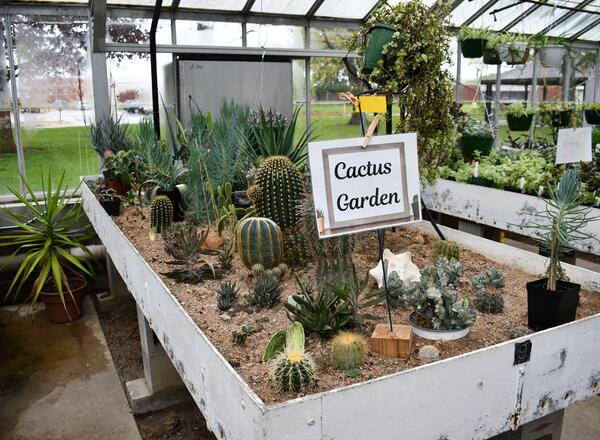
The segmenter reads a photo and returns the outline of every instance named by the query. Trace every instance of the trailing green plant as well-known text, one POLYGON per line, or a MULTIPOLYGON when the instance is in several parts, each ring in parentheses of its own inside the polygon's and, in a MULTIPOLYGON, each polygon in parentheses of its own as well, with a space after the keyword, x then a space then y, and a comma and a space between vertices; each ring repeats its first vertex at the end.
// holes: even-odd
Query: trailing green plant
POLYGON ((90 225, 81 225, 80 221, 84 215, 77 200, 77 192, 81 183, 74 189, 67 189, 64 183, 64 171, 58 181, 54 181, 50 170, 46 179, 41 174, 41 189, 44 196, 39 197, 25 178, 21 176, 25 186, 26 195, 8 186, 8 190, 28 209, 26 215, 4 206, 2 210, 4 217, 14 226, 14 231, 5 235, 0 235, 0 247, 11 247, 16 248, 6 261, 7 265, 17 254, 23 258, 16 273, 5 294, 5 301, 12 295, 15 300, 27 281, 33 276, 33 285, 30 294, 33 306, 42 290, 53 284, 64 306, 66 293, 72 296, 70 277, 78 273, 84 275, 93 276, 93 271, 89 260, 93 260, 93 255, 84 243, 93 237, 90 225), (72 248, 80 250, 84 256, 76 256, 68 251, 72 248))
POLYGON ((314 293, 311 284, 303 283, 295 273, 295 278, 300 290, 299 294, 290 296, 285 306, 288 312, 288 315, 291 320, 300 322, 307 331, 313 332, 322 337, 327 337, 336 333, 343 328, 351 324, 353 319, 353 311, 351 303, 338 295, 329 289, 319 289, 314 293))
POLYGON ((462 26, 459 31, 459 38, 461 41, 475 39, 479 39, 486 40, 490 34, 490 30, 486 28, 473 28, 465 26, 462 26))
POLYGON ((360 368, 363 365, 366 354, 368 350, 368 346, 366 338, 360 334, 352 332, 341 332, 333 338, 331 344, 331 355, 333 364, 336 368, 344 371, 356 369, 360 368))
POLYGON ((574 243, 582 240, 597 239, 592 235, 583 231, 590 221, 595 221, 599 218, 590 216, 590 209, 580 205, 581 191, 578 171, 574 169, 568 169, 562 176, 558 185, 550 185, 548 189, 548 199, 543 199, 546 205, 546 211, 536 213, 536 220, 529 226, 535 228, 539 236, 540 246, 549 253, 548 280, 547 289, 555 292, 561 271, 560 256, 571 249, 574 243))
POLYGON ((441 256, 445 257, 449 260, 459 260, 459 250, 458 246, 454 241, 444 240, 439 240, 434 244, 433 251, 433 256, 434 260, 441 256))
POLYGON ((111 116, 103 116, 95 123, 91 123, 88 129, 90 143, 99 155, 106 156, 107 152, 114 153, 121 151, 128 151, 131 147, 131 143, 129 135, 129 127, 127 123, 122 122, 122 116, 115 119, 111 116))
POLYGON ((163 233, 168 227, 170 227, 173 220, 173 205, 170 199, 166 196, 161 195, 154 198, 151 203, 151 227, 159 233, 163 233))
POLYGON ((265 271, 256 278, 254 290, 248 298, 248 303, 251 305, 261 309, 264 308, 273 308, 279 300, 282 290, 282 279, 270 272, 265 271))
POLYGON ((421 270, 421 281, 412 283, 408 288, 410 301, 415 313, 424 320, 434 329, 458 329, 471 326, 475 321, 476 315, 470 304, 468 297, 464 295, 459 298, 458 291, 458 282, 464 271, 463 266, 456 260, 449 260, 444 257, 438 257, 432 265, 426 267, 421 270))
POLYGON ((468 117, 465 122, 463 130, 461 135, 465 135, 475 137, 484 137, 488 138, 494 136, 494 131, 490 124, 484 121, 475 120, 468 117))
POLYGON ((477 310, 483 313, 497 314, 502 312, 504 306, 503 289, 505 285, 504 275, 495 268, 491 267, 485 271, 472 277, 471 280, 472 291, 474 298, 474 305, 477 310))
POLYGON ((491 31, 486 40, 486 43, 485 48, 489 50, 492 50, 497 51, 498 44, 501 44, 503 41, 503 34, 492 32, 491 31))
POLYGON ((506 111, 506 115, 520 118, 525 117, 531 116, 536 114, 536 110, 532 108, 522 104, 514 103, 509 106, 506 111))
POLYGON ((388 102, 394 100, 401 115, 396 126, 396 132, 416 132, 418 141, 419 170, 422 178, 426 181, 433 181, 438 175, 438 169, 452 154, 457 136, 455 124, 452 115, 452 109, 454 105, 454 91, 453 80, 450 73, 445 66, 450 64, 450 41, 452 36, 447 26, 447 18, 451 10, 449 2, 436 2, 431 8, 419 0, 410 0, 406 2, 399 2, 391 8, 384 2, 380 2, 369 15, 362 29, 354 35, 349 45, 349 49, 358 52, 360 56, 364 57, 367 41, 363 38, 375 23, 380 23, 394 26, 396 30, 391 41, 383 49, 387 59, 387 65, 382 61, 371 73, 361 72, 361 78, 371 84, 378 84, 379 93, 387 96, 388 102))
POLYGON ((271 268, 278 265, 283 258, 283 240, 280 227, 273 221, 264 217, 252 217, 241 221, 236 229, 236 248, 245 264, 248 266, 253 266, 257 264, 267 268, 271 268))
POLYGON ((272 156, 287 156, 297 167, 305 165, 308 154, 307 145, 313 129, 309 126, 299 137, 295 136, 297 121, 302 107, 299 106, 295 108, 289 121, 284 116, 269 109, 265 110, 261 108, 257 111, 251 112, 249 119, 249 126, 248 135, 246 138, 246 146, 248 154, 252 157, 257 164, 264 158, 272 156))
POLYGON ((600 103, 587 103, 583 105, 584 110, 600 112, 600 103))
POLYGON ((239 288, 237 286, 235 282, 231 282, 227 281, 220 284, 218 294, 218 298, 217 303, 218 309, 222 311, 226 311, 232 308, 239 292, 239 288))
POLYGON ((248 337, 255 333, 257 330, 255 326, 251 324, 242 325, 239 331, 235 330, 232 333, 232 340, 238 345, 244 345, 248 337))
POLYGON ((286 332, 286 342, 285 349, 277 358, 274 362, 274 367, 272 376, 275 384, 280 391, 289 392, 299 392, 312 384, 314 380, 315 371, 316 367, 310 355, 305 352, 305 339, 303 326, 294 324, 286 332))

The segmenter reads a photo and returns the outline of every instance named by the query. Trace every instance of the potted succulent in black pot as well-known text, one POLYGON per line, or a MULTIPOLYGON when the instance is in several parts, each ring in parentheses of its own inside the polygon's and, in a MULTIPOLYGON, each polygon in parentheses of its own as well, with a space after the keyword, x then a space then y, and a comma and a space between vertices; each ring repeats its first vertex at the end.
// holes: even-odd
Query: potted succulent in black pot
POLYGON ((24 195, 19 191, 9 188, 12 193, 28 210, 29 214, 23 214, 7 209, 2 210, 16 230, 11 234, 0 237, 0 247, 18 246, 17 251, 11 256, 22 255, 23 259, 4 298, 16 297, 30 276, 36 276, 29 294, 33 305, 39 299, 45 303, 49 321, 56 323, 65 323, 79 319, 83 313, 83 298, 88 289, 85 275, 93 276, 91 264, 93 256, 84 243, 93 236, 90 225, 80 226, 80 220, 83 214, 76 195, 78 188, 68 189, 63 186, 64 173, 54 188, 50 172, 47 180, 42 179, 43 199, 39 197, 25 180, 28 194, 24 195), (75 248, 83 257, 71 252, 75 248))
POLYGON ((110 216, 118 216, 120 213, 121 199, 117 193, 113 189, 106 186, 103 180, 99 179, 95 184, 94 191, 101 205, 110 216))
POLYGON ((506 114, 508 126, 511 131, 526 131, 530 129, 535 114, 535 110, 527 106, 515 103, 510 105, 507 110, 506 114))
POLYGON ((147 171, 147 174, 150 178, 144 183, 154 185, 151 194, 151 199, 156 195, 165 195, 171 200, 174 210, 173 217, 173 221, 183 221, 185 218, 184 193, 187 189, 186 185, 182 183, 187 172, 187 168, 183 164, 182 160, 176 159, 167 152, 165 152, 163 157, 156 161, 153 168, 147 171))
POLYGON ((477 29, 463 26, 460 30, 459 35, 461 53, 466 58, 479 58, 483 56, 483 52, 489 36, 489 30, 485 29, 477 29))
POLYGON ((548 277, 527 283, 528 311, 528 326, 537 331, 574 321, 579 300, 580 285, 561 279, 562 271, 560 257, 564 252, 569 250, 575 241, 593 238, 590 234, 583 232, 583 228, 591 221, 598 220, 590 216, 590 209, 580 205, 582 192, 581 191, 578 172, 574 169, 569 169, 562 176, 557 186, 552 185, 548 188, 549 198, 545 200, 547 207, 545 211, 537 214, 538 219, 530 226, 537 229, 540 236, 540 244, 549 254, 548 277))
POLYGON ((466 161, 472 161, 476 156, 475 152, 478 151, 480 156, 486 156, 490 154, 494 141, 494 137, 492 128, 486 121, 479 121, 468 118, 465 122, 459 141, 459 143, 463 156, 466 161))
POLYGON ((483 60, 484 64, 491 65, 498 65, 502 63, 502 61, 498 52, 498 45, 501 41, 501 36, 496 34, 490 34, 486 42, 483 52, 483 60))
POLYGON ((600 125, 600 103, 595 103, 593 104, 586 104, 584 108, 584 112, 585 118, 587 123, 591 125, 600 125))

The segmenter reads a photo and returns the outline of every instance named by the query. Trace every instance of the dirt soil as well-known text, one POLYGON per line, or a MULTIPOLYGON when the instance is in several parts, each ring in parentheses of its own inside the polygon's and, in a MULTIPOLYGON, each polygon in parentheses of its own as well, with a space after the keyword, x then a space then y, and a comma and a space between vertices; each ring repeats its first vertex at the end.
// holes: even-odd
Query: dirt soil
MULTIPOLYGON (((273 366, 261 361, 262 353, 272 334, 290 324, 283 303, 289 295, 298 293, 298 289, 292 276, 286 276, 280 302, 273 308, 255 312, 248 307, 244 295, 253 290, 253 280, 248 270, 236 254, 233 267, 221 280, 206 280, 197 285, 178 283, 162 275, 162 279, 198 326, 265 403, 272 404, 305 395, 328 390, 412 368, 421 364, 416 353, 423 345, 432 344, 439 349, 442 359, 462 354, 511 339, 511 330, 527 327, 527 303, 525 282, 540 278, 491 261, 479 254, 462 248, 459 259, 466 269, 461 281, 460 292, 470 291, 469 278, 493 265, 505 275, 504 312, 497 315, 477 314, 477 319, 466 338, 448 342, 431 342, 415 336, 412 355, 408 360, 387 359, 373 354, 368 354, 360 377, 348 378, 344 372, 336 370, 331 364, 329 343, 311 335, 307 336, 307 351, 311 353, 318 366, 317 381, 311 388, 299 394, 276 392, 269 377, 273 366), (225 314, 216 307, 218 287, 225 280, 235 281, 242 293, 238 298, 234 309, 225 314), (253 324, 260 330, 249 337, 245 345, 236 345, 232 340, 232 332, 245 324, 253 324)), ((159 275, 172 269, 173 265, 165 264, 170 258, 164 250, 164 240, 159 236, 152 242, 148 237, 150 215, 147 211, 143 221, 135 208, 125 208, 123 215, 114 218, 125 234, 159 275)), ((432 262, 432 248, 436 239, 420 231, 398 228, 397 232, 387 232, 385 245, 394 253, 410 251, 414 261, 420 269, 432 262)), ((359 276, 363 277, 377 262, 377 240, 375 232, 358 235, 358 242, 353 256, 359 276)), ((600 295, 582 290, 577 319, 600 313, 600 295)), ((377 323, 386 323, 386 306, 382 304, 364 310, 366 336, 370 335, 377 323)), ((409 309, 393 309, 393 323, 407 324, 409 309)), ((295 269, 301 278, 308 279, 313 273, 313 265, 309 263, 308 267, 295 269)), ((371 279, 370 286, 377 287, 371 279)))

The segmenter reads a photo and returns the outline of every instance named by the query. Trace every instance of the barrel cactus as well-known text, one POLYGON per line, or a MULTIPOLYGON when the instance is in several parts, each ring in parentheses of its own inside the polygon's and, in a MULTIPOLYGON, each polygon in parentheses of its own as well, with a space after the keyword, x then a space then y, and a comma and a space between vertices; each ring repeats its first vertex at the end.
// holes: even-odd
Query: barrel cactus
POLYGON ((151 204, 151 227, 156 229, 156 232, 161 233, 167 229, 171 224, 173 220, 173 205, 171 201, 167 196, 159 195, 154 198, 151 204))
POLYGON ((344 371, 359 368, 364 362, 365 355, 367 350, 367 342, 364 336, 353 332, 342 332, 332 339, 331 348, 332 361, 336 368, 344 371))
POLYGON ((279 390, 287 392, 300 392, 314 382, 315 365, 310 355, 305 352, 305 338, 303 326, 298 323, 294 323, 286 332, 286 342, 285 349, 276 359, 274 365, 273 380, 279 390))
POLYGON ((252 217, 240 222, 236 231, 236 247, 242 259, 247 266, 252 267, 257 264, 261 265, 265 268, 270 268, 276 266, 281 262, 283 255, 283 243, 281 231, 278 225, 273 221, 267 218, 261 217, 252 217))
POLYGON ((449 260, 456 259, 454 260, 459 260, 459 249, 456 243, 452 241, 444 240, 440 240, 435 243, 433 250, 433 258, 434 260, 441 256, 445 257, 449 260))

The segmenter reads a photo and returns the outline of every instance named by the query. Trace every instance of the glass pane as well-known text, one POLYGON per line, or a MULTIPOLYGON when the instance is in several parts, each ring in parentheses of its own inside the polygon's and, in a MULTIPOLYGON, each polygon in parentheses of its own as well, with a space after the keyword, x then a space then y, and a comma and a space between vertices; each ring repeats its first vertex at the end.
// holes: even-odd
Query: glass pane
POLYGON ((316 49, 334 49, 343 50, 347 49, 348 42, 352 36, 353 32, 351 29, 341 28, 322 28, 310 27, 310 47, 316 49))
POLYGON ((176 20, 176 27, 177 43, 181 45, 197 45, 220 46, 242 46, 242 28, 241 23, 211 22, 199 21, 176 20))
MULTIPOLYGON (((151 23, 151 19, 119 18, 112 18, 107 20, 107 32, 106 36, 107 42, 112 43, 141 44, 149 44, 149 39, 151 23)), ((156 35, 158 44, 171 44, 171 29, 170 20, 163 19, 159 21, 156 35)))
POLYGON ((267 47, 304 48, 304 37, 305 31, 303 27, 293 26, 266 25, 247 23, 247 47, 267 47))
POLYGON ((41 189, 41 174, 52 170, 55 175, 65 174, 65 183, 75 187, 81 175, 98 174, 98 155, 90 146, 86 124, 93 120, 93 104, 91 70, 88 59, 88 47, 89 35, 87 18, 67 17, 21 17, 13 23, 16 63, 18 67, 18 91, 27 178, 34 189, 41 189))
MULTIPOLYGON (((122 5, 143 6, 153 6, 156 4, 156 0, 107 0, 107 4, 112 5, 122 5)), ((171 6, 173 0, 163 0, 162 6, 165 7, 171 6)))
POLYGON ((570 37, 578 32, 583 29, 590 24, 598 20, 598 15, 578 13, 570 17, 560 24, 548 32, 548 35, 555 36, 559 36, 570 37))
MULTIPOLYGON (((452 25, 459 26, 463 25, 466 20, 468 19, 488 2, 487 0, 481 0, 467 1, 465 0, 456 8, 451 12, 450 17, 450 22, 452 25)), ((479 26, 473 25, 475 27, 479 26)))
POLYGON ((600 38, 600 26, 596 26, 596 27, 591 29, 587 32, 579 37, 579 39, 585 40, 596 41, 600 38))
MULTIPOLYGON (((517 32, 530 34, 534 34, 539 32, 567 13, 569 11, 542 6, 509 29, 512 32, 517 32)), ((560 1, 556 4, 569 5, 570 2, 560 1)))
POLYGON ((204 9, 227 10, 232 10, 241 11, 247 0, 181 0, 180 4, 180 8, 204 9))
POLYGON ((316 16, 333 17, 344 18, 363 19, 374 6, 377 2, 377 0, 348 0, 341 2, 338 0, 325 0, 321 6, 316 12, 316 16))
POLYGON ((517 3, 513 0, 501 0, 495 3, 478 18, 473 24, 473 26, 478 27, 487 28, 498 31, 502 29, 516 18, 521 15, 531 7, 531 5, 527 3, 517 3), (489 14, 493 11, 510 5, 511 7, 495 14, 489 14))
POLYGON ((314 2, 314 0, 256 0, 251 9, 252 12, 277 13, 299 15, 304 15, 307 13, 314 2))

